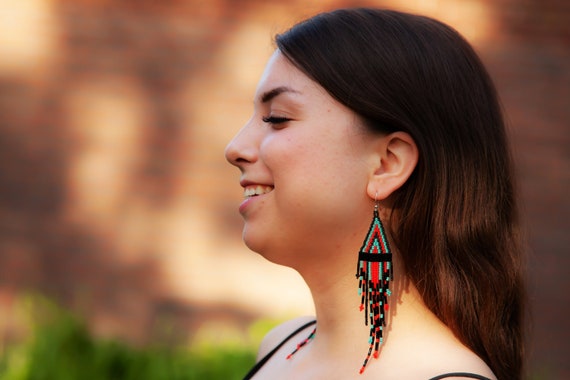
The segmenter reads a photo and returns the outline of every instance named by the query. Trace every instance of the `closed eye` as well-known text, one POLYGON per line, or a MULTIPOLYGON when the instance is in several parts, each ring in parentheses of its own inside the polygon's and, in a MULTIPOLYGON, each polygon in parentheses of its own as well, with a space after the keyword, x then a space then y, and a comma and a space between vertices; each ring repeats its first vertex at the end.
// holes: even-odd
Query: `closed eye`
POLYGON ((262 117, 263 122, 275 125, 279 124, 284 123, 291 120, 291 119, 285 117, 269 116, 265 116, 267 117, 262 117))

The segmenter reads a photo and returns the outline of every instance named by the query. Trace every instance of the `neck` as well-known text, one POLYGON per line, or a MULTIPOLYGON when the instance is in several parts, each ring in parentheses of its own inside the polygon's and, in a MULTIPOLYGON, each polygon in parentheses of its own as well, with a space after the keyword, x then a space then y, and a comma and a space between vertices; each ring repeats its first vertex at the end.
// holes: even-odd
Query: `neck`
MULTIPOLYGON (((322 352, 329 357, 341 357, 334 355, 350 346, 356 357, 354 361, 363 360, 369 348, 368 340, 371 326, 365 326, 365 320, 364 311, 359 311, 360 299, 358 292, 358 281, 355 277, 357 256, 354 254, 350 263, 346 260, 333 268, 321 265, 309 272, 301 273, 311 290, 315 306, 317 321, 317 333, 313 344, 313 350, 322 352)), ((396 255, 394 256, 393 274, 394 278, 390 285, 392 295, 388 297, 389 311, 384 335, 385 343, 389 342, 390 336, 403 320, 411 318, 417 318, 417 312, 426 309, 415 288, 406 278, 398 263, 396 255)))

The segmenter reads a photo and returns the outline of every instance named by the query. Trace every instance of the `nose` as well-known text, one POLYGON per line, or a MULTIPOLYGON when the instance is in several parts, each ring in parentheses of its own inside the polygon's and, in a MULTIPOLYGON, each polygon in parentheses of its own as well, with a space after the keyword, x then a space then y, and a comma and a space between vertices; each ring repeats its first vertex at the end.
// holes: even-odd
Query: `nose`
POLYGON ((227 161, 231 164, 241 169, 242 169, 245 164, 256 162, 258 155, 257 143, 258 137, 254 130, 252 120, 251 119, 234 137, 228 144, 225 149, 225 156, 227 161))

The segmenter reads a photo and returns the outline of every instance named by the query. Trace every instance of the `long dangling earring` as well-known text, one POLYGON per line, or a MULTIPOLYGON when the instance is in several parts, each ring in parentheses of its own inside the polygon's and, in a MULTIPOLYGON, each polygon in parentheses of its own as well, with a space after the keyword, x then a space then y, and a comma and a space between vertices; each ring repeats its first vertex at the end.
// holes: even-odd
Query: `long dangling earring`
POLYGON ((375 201, 373 219, 368 232, 359 253, 356 276, 359 282, 359 294, 361 298, 360 311, 365 310, 365 325, 370 324, 369 350, 361 368, 360 373, 364 371, 372 354, 377 359, 379 355, 379 347, 383 342, 383 329, 386 324, 386 312, 389 308, 387 298, 391 293, 389 288, 392 272, 392 256, 383 225, 379 217, 377 198, 375 201))

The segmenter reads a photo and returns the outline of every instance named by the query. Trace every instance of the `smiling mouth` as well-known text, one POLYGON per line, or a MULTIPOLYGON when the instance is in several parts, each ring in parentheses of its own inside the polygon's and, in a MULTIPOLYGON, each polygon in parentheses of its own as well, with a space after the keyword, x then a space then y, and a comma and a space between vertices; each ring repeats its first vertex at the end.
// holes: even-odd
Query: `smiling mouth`
POLYGON ((251 185, 253 186, 248 186, 244 188, 244 198, 248 198, 269 193, 269 192, 273 191, 273 186, 255 185, 251 185))

